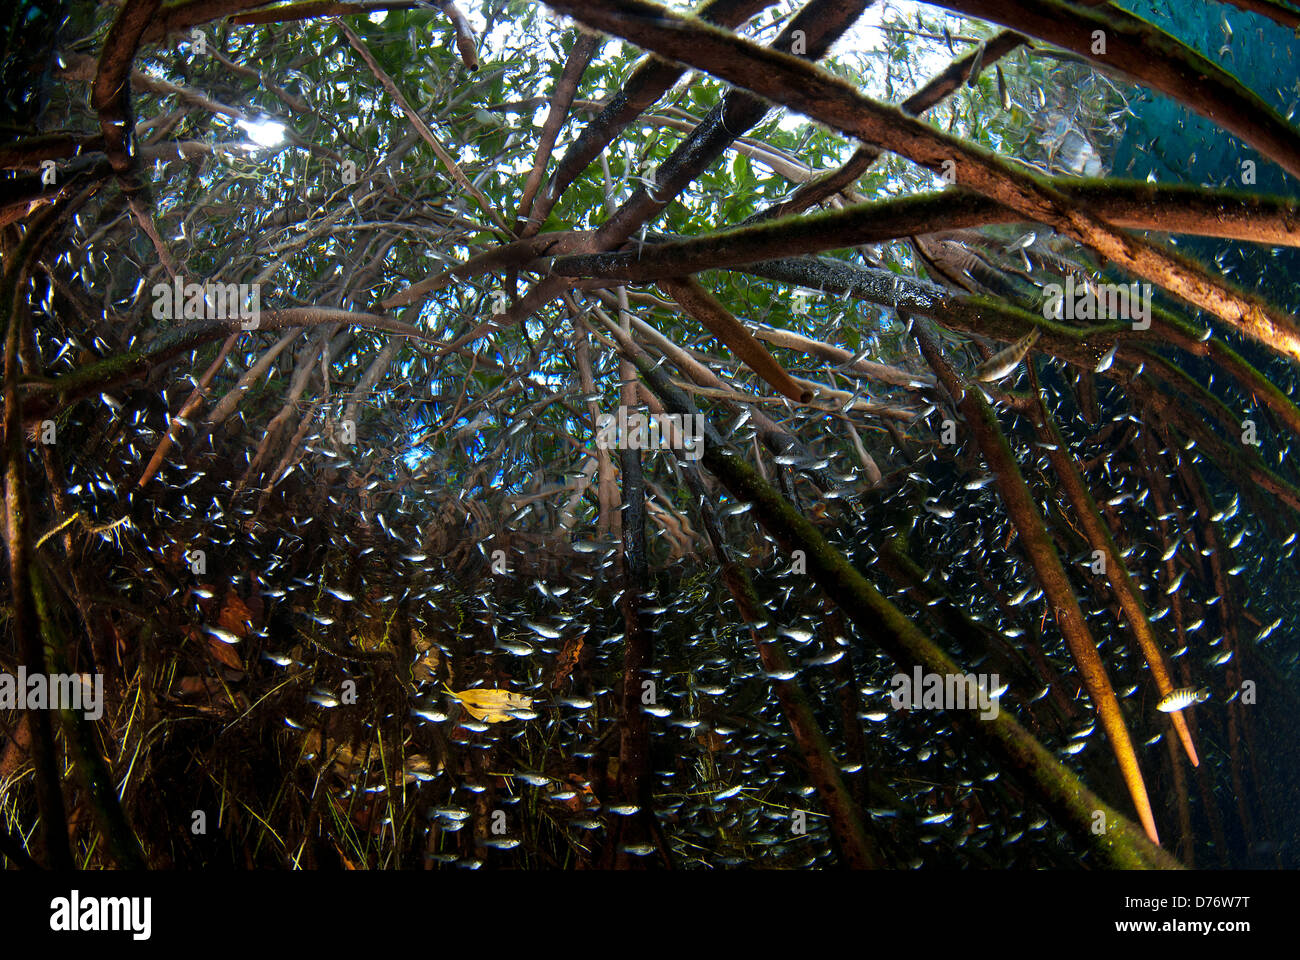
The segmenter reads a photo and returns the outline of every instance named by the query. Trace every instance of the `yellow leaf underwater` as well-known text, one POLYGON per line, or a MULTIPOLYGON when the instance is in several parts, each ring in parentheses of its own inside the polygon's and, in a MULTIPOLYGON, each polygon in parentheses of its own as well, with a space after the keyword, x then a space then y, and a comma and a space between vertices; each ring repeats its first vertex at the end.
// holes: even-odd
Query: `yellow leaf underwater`
POLYGON ((459 701, 473 718, 482 722, 491 723, 503 722, 514 718, 509 711, 517 711, 529 709, 533 700, 529 697, 498 689, 475 689, 458 692, 452 691, 450 687, 444 684, 445 688, 450 695, 459 701))

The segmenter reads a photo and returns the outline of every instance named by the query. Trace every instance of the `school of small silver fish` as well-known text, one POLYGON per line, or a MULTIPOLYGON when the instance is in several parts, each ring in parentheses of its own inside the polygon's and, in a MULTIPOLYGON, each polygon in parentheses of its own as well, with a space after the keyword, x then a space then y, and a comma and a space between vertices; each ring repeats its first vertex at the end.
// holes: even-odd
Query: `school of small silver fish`
MULTIPOLYGON (((76 574, 135 696, 104 724, 121 735, 115 754, 168 786, 166 812, 124 794, 175 833, 175 864, 197 866, 213 855, 186 834, 189 813, 217 782, 253 815, 230 827, 234 861, 283 866, 572 868, 632 858, 683 868, 836 866, 841 858, 822 796, 787 717, 789 690, 802 691, 866 831, 890 868, 1066 868, 1093 864, 1094 853, 959 724, 955 709, 895 708, 890 687, 902 668, 834 605, 754 504, 663 449, 638 452, 644 482, 632 505, 600 500, 600 475, 625 477, 624 451, 596 448, 591 415, 618 410, 626 372, 595 312, 619 307, 587 290, 564 320, 532 320, 460 354, 435 349, 492 312, 490 290, 451 284, 419 319, 433 344, 340 323, 257 331, 238 339, 199 388, 219 340, 145 382, 112 383, 59 413, 62 516, 36 510, 41 558, 73 545, 54 570, 76 574), (630 715, 650 729, 648 809, 619 792, 630 715), (743 618, 708 533, 714 527, 761 603, 756 623, 743 618), (647 687, 626 693, 629 608, 653 646, 647 687), (643 515, 648 540, 643 558, 619 536, 643 515), (177 416, 195 389, 212 401, 191 417, 177 416), (245 843, 264 826, 297 843, 245 843), (146 466, 169 434, 176 441, 152 475, 146 466), (645 559, 645 583, 625 579, 645 559), (85 520, 54 532, 76 510, 85 520)), ((1037 326, 1013 342, 939 330, 939 347, 963 385, 988 402, 1074 592, 1132 737, 1165 846, 1200 866, 1298 866, 1300 774, 1290 752, 1300 667, 1300 523, 1270 490, 1300 484, 1288 435, 1257 398, 1196 350, 1157 345, 1194 375, 1212 438, 1231 438, 1253 416, 1260 442, 1229 459, 1129 389, 1143 373, 1108 328, 1073 365, 1052 357, 1037 326), (1174 689, 1164 695, 1060 480, 1054 455, 1064 451, 1076 466, 1139 593, 1174 689), (1187 725, 1201 763, 1185 764, 1179 723, 1187 725), (1059 428, 1059 438, 1038 431, 1038 401, 1059 428), (1266 470, 1269 488, 1241 478, 1266 470)), ((997 676, 998 705, 1111 806, 1132 817, 1105 734, 1040 573, 1006 504, 1013 479, 990 465, 916 346, 925 331, 903 312, 827 294, 797 315, 782 306, 790 285, 745 274, 757 319, 834 338, 853 325, 843 361, 772 348, 800 376, 837 386, 808 405, 777 400, 705 331, 674 320, 673 335, 719 382, 694 397, 720 442, 743 458, 904 616, 967 672, 997 676), (866 362, 892 368, 893 379, 864 374, 866 362), (881 417, 858 401, 903 412, 881 417)), ((114 322, 140 313, 151 248, 119 209, 102 223, 87 208, 52 266, 60 285, 32 309, 33 351, 50 378, 153 340, 156 330, 114 322), (105 322, 70 331, 62 318, 85 309, 105 322)), ((161 186, 170 240, 220 263, 216 216, 176 217, 170 209, 226 183, 227 217, 273 216, 280 190, 306 221, 324 193, 297 189, 287 165, 265 180, 193 174, 193 186, 161 186)), ((1061 261, 1090 272, 1079 248, 1049 246, 1021 225, 997 235, 1006 272, 1036 283, 1061 261)), ((339 247, 321 218, 320 277, 348 277, 373 256, 366 283, 384 286, 386 246, 339 247)), ((408 215, 418 183, 354 197, 364 210, 329 213, 358 232, 408 215)), ((437 207, 437 261, 459 262, 480 231, 460 206, 437 207)), ((1218 329, 1212 346, 1239 349, 1284 396, 1300 398, 1296 367, 1218 329)), ((308 228, 279 233, 286 304, 308 286, 291 251, 308 228)), ((1015 72, 996 67, 990 99, 1023 110, 1015 72)), ((363 302, 357 289, 329 278, 329 303, 363 302)), ((923 272, 900 241, 890 265, 923 272)), ((639 308, 658 309, 651 294, 632 286, 639 308)), ((487 177, 477 152, 468 176, 487 177)))

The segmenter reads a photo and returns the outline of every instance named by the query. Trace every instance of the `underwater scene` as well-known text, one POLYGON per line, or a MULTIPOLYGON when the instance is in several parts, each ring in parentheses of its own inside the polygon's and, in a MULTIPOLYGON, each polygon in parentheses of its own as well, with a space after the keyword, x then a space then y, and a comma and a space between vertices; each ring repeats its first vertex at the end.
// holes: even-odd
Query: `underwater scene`
POLYGON ((5 580, 0 599, 0 865, 6 870, 1295 870, 1300 863, 1300 209, 1300 5, 1284 0, 963 0, 318 2, 18 0, 4 11, 0 128, 5 580))

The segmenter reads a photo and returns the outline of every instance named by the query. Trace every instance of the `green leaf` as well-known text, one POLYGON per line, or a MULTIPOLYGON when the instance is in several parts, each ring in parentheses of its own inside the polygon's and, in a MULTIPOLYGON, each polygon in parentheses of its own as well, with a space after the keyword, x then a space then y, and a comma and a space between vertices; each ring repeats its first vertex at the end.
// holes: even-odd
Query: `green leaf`
POLYGON ((737 154, 733 163, 735 174, 736 186, 748 192, 752 190, 757 184, 757 180, 753 172, 751 159, 745 154, 737 154))

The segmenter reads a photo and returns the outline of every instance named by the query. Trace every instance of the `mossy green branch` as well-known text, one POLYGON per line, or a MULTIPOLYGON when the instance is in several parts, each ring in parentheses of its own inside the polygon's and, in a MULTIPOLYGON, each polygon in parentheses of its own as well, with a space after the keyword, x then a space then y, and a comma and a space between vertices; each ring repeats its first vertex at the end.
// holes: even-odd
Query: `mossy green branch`
MULTIPOLYGON (((903 671, 918 665, 939 675, 961 672, 956 664, 876 589, 805 518, 756 473, 743 458, 722 444, 716 433, 706 423, 703 463, 737 499, 754 504, 755 515, 786 551, 803 550, 809 574, 857 626, 857 642, 869 649, 872 641, 889 654, 903 671)), ((1109 866, 1120 869, 1176 869, 1181 866, 1175 858, 1149 841, 1135 825, 1091 791, 1006 711, 987 721, 971 710, 956 712, 960 728, 987 744, 1012 773, 1021 778, 1042 803, 1109 866), (1093 832, 1099 817, 1106 824, 1104 833, 1093 832)), ((632 355, 644 378, 671 413, 692 413, 689 402, 648 359, 632 355)))
POLYGON ((965 428, 984 457, 996 487, 1030 561, 1091 700, 1146 833, 1157 844, 1158 835, 1148 792, 1135 749, 1107 670, 1034 496, 1021 472, 1017 460, 992 409, 980 390, 969 388, 951 368, 924 326, 918 325, 915 332, 922 352, 965 420, 965 428))
MULTIPOLYGON (((561 255, 561 248, 552 247, 554 273, 575 278, 598 278, 645 282, 702 270, 724 268, 780 257, 802 256, 946 230, 973 228, 991 224, 1025 222, 1023 217, 987 197, 960 187, 937 192, 913 195, 829 211, 760 222, 672 242, 651 244, 635 251, 561 255)), ((1053 178, 1048 181, 1066 195, 1120 228, 1221 237, 1273 245, 1300 246, 1300 205, 1290 199, 1194 186, 1149 184, 1142 182, 1053 178)))
MULTIPOLYGON (((879 869, 886 865, 876 842, 867 832, 842 777, 830 744, 817 721, 808 697, 798 680, 776 680, 771 681, 807 767, 829 813, 839 852, 847 866, 854 869, 879 869)), ((747 571, 734 561, 722 559, 722 578, 751 630, 764 670, 773 675, 788 675, 794 672, 788 656, 774 637, 763 637, 759 622, 770 622, 747 571)))
POLYGON ((966 15, 999 23, 1074 52, 1103 69, 1118 71, 1182 103, 1275 161, 1292 175, 1300 178, 1300 134, 1281 114, 1222 67, 1156 25, 1111 3, 1091 7, 1055 0, 940 0, 940 5, 966 15))
MULTIPOLYGON (((1091 547, 1104 555, 1104 573, 1123 612, 1127 631, 1136 638, 1161 697, 1166 696, 1176 687, 1170 675, 1164 652, 1148 617, 1146 606, 1124 563, 1122 556, 1070 451, 1043 399, 1040 390, 1038 394, 1038 430, 1059 482, 1091 547)), ((1170 715, 1189 761, 1194 768, 1200 762, 1184 715, 1179 711, 1170 715)), ((1032 377, 1036 389, 1038 385, 1036 372, 1032 377)))
MULTIPOLYGON (((20 367, 20 341, 27 307, 22 290, 31 264, 72 205, 61 199, 35 219, 14 249, 7 251, 0 281, 0 324, 5 330, 3 413, 4 534, 8 553, 10 589, 13 605, 12 628, 25 667, 32 674, 48 673, 32 589, 32 559, 30 497, 27 488, 27 452, 24 441, 22 399, 18 383, 20 367)), ((35 787, 47 864, 52 869, 71 869, 73 865, 59 774, 59 763, 48 711, 36 710, 27 713, 31 727, 35 787)))
MULTIPOLYGON (((65 738, 69 744, 80 776, 89 794, 99 828, 113 858, 121 869, 144 869, 146 865, 144 854, 120 804, 113 778, 95 743, 94 729, 84 714, 65 706, 59 711, 65 738)), ((37 563, 32 569, 32 586, 37 614, 44 641, 46 659, 54 674, 69 674, 64 653, 66 641, 55 619, 43 571, 37 563)))
MULTIPOLYGON (((993 152, 935 128, 892 105, 869 98, 851 84, 795 56, 751 42, 643 0, 609 0, 597 5, 548 0, 549 5, 596 29, 606 30, 663 55, 689 64, 764 98, 800 112, 862 142, 880 145, 1018 212, 1026 220, 1043 223, 1093 249, 1101 257, 1213 314, 1282 355, 1300 360, 1300 322, 1264 299, 1244 292, 1200 265, 1115 226, 1056 187, 1050 179, 1014 165, 993 152)), ((1300 135, 1283 124, 1277 139, 1267 140, 1300 174, 1300 135)), ((1244 110, 1259 98, 1229 96, 1227 100, 1244 110)), ((1201 94, 1219 92, 1211 79, 1196 90, 1201 94)), ((1253 114, 1227 119, 1249 125, 1253 114)), ((1076 8, 1054 3, 1067 12, 1076 8)))

